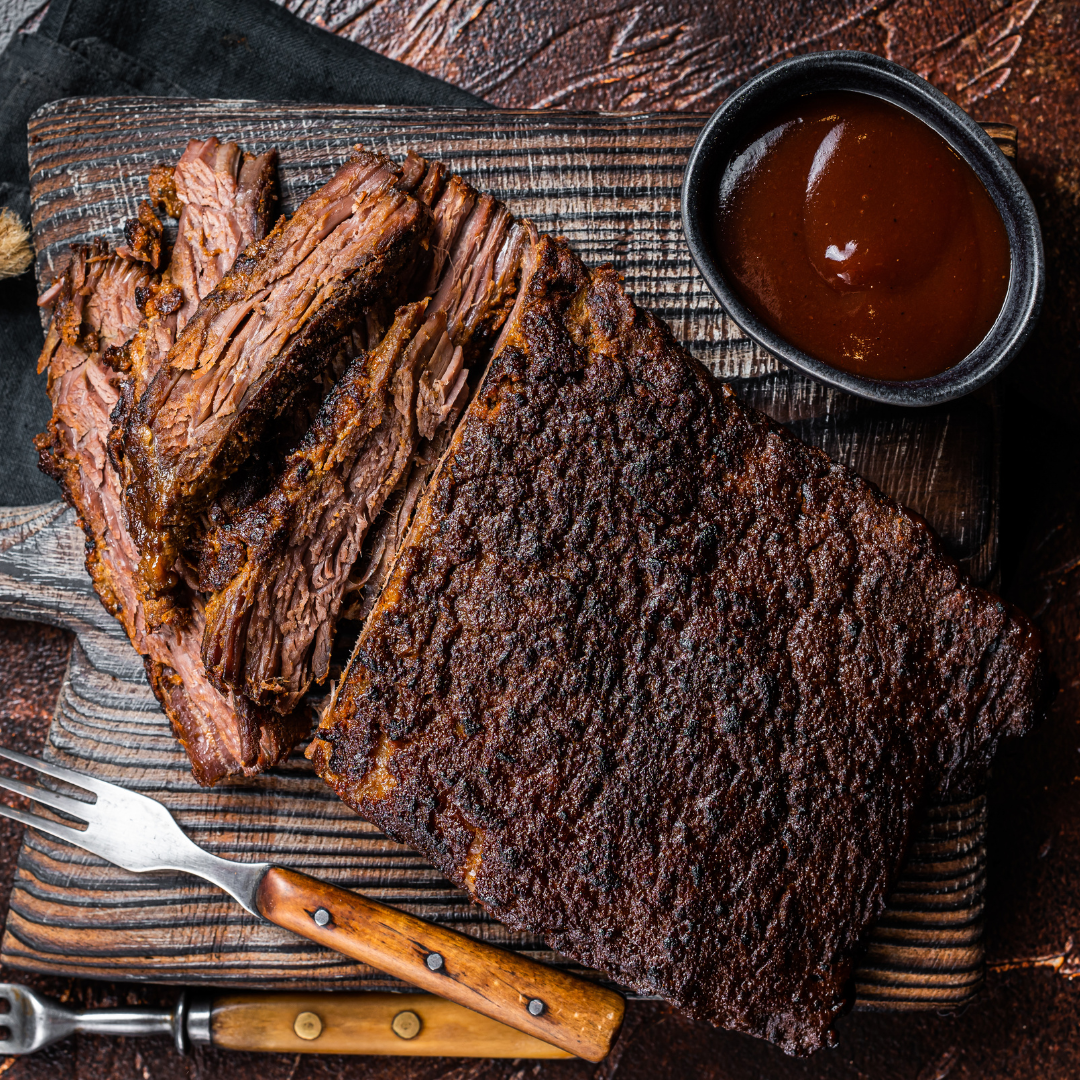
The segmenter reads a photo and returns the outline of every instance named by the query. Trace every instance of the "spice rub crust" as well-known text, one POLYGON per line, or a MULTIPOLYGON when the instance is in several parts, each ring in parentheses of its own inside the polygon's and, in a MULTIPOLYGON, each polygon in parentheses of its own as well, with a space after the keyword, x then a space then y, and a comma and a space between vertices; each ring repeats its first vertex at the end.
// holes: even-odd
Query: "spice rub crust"
POLYGON ((360 815, 426 855, 504 924, 538 933, 554 948, 642 992, 658 994, 693 1016, 770 1039, 790 1053, 806 1053, 834 1041, 833 1022, 850 1000, 849 981, 860 938, 881 909, 904 858, 914 816, 928 795, 955 789, 989 761, 1000 738, 1028 730, 1041 696, 1038 634, 1020 613, 967 581, 922 521, 737 399, 676 343, 666 326, 633 304, 610 266, 589 273, 565 243, 544 238, 536 249, 496 357, 417 513, 416 521, 309 752, 319 772, 360 815))

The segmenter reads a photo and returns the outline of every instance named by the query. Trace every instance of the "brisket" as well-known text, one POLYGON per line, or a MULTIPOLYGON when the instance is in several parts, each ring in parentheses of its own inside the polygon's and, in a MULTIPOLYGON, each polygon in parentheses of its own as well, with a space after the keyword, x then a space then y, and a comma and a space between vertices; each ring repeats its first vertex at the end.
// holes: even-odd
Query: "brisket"
POLYGON ((327 680, 334 632, 365 537, 394 489, 408 490, 414 459, 429 460, 421 443, 450 427, 466 403, 468 366, 478 358, 504 320, 515 291, 524 234, 505 209, 487 196, 479 200, 457 176, 442 184, 443 167, 409 155, 403 177, 421 195, 443 190, 433 210, 433 260, 424 273, 446 270, 432 303, 402 308, 386 338, 371 355, 358 358, 328 398, 319 417, 269 493, 206 540, 201 569, 203 589, 216 592, 208 606, 203 656, 209 676, 220 689, 240 691, 253 701, 289 712, 313 683, 327 680))
POLYGON ((395 187, 401 171, 384 157, 358 151, 323 188, 307 198, 290 221, 278 225, 266 239, 247 248, 213 291, 204 298, 128 417, 124 427, 122 465, 127 519, 140 554, 140 591, 153 623, 171 617, 168 597, 179 585, 175 564, 188 532, 256 444, 266 424, 287 409, 298 392, 320 373, 344 336, 376 299, 397 289, 401 272, 428 233, 431 212, 395 187))
POLYGON ((128 220, 124 226, 125 245, 117 248, 117 254, 132 260, 146 262, 156 271, 160 268, 162 253, 163 226, 149 200, 143 200, 139 205, 137 218, 128 220))
POLYGON ((183 205, 177 196, 174 166, 156 166, 151 169, 148 180, 148 186, 151 203, 158 209, 164 212, 171 218, 178 219, 182 213, 183 205))
POLYGON ((414 333, 424 318, 424 302, 402 308, 382 344, 355 361, 327 399, 316 422, 287 462, 283 474, 269 493, 208 540, 202 587, 219 589, 208 603, 203 658, 209 678, 225 692, 237 688, 253 701, 291 712, 314 681, 327 678, 334 627, 349 571, 358 556, 367 529, 402 476, 414 448, 411 401, 404 412, 395 407, 394 383, 415 380, 407 370, 415 361, 414 333))
POLYGON ((178 315, 177 332, 191 319, 201 299, 209 294, 230 270, 240 252, 267 235, 276 213, 276 150, 261 155, 243 154, 236 142, 221 143, 215 136, 203 141, 191 140, 174 171, 175 193, 182 206, 170 269, 171 282, 183 291, 184 301, 178 315))
POLYGON ((590 274, 564 242, 544 238, 534 250, 494 360, 424 498, 406 542, 309 751, 319 772, 360 816, 422 853, 508 927, 541 935, 551 947, 644 993, 662 996, 695 1017, 770 1039, 799 1054, 833 1041, 832 1021, 849 1004, 853 956, 900 870, 916 810, 930 795, 955 789, 988 763, 1000 738, 1029 728, 1041 694, 1038 634, 1020 613, 967 581, 922 521, 737 399, 684 351, 662 323, 633 305, 610 266, 590 274))
MULTIPOLYGON (((431 437, 421 439, 407 476, 385 505, 384 510, 371 530, 360 559, 354 568, 347 586, 347 602, 340 617, 357 621, 366 619, 385 585, 408 532, 421 495, 449 444, 456 413, 452 412, 431 437)), ((490 335, 506 317, 508 308, 515 295, 507 270, 512 265, 520 275, 520 263, 528 246, 537 242, 536 231, 528 221, 512 235, 512 249, 507 249, 496 260, 495 272, 486 277, 490 284, 489 297, 498 301, 499 320, 487 321, 485 305, 470 308, 474 316, 473 323, 482 332, 473 340, 489 343, 490 335), (513 250, 513 262, 507 257, 513 250)))
POLYGON ((133 604, 128 604, 131 582, 126 578, 122 552, 109 538, 124 530, 119 505, 119 487, 109 463, 106 442, 110 415, 119 397, 119 377, 101 358, 102 352, 118 345, 133 333, 142 316, 136 304, 136 291, 153 283, 150 266, 113 254, 103 238, 86 245, 73 245, 70 259, 38 302, 42 306, 53 305, 53 316, 38 363, 38 372, 47 372, 47 391, 54 408, 46 432, 36 437, 40 468, 57 480, 67 501, 76 509, 87 539, 86 564, 95 588, 107 609, 121 620, 130 636, 136 633, 133 604))
MULTIPOLYGON (((74 256, 39 302, 53 305, 53 318, 39 365, 48 371, 53 413, 47 433, 37 438, 43 468, 59 481, 67 499, 77 509, 87 540, 87 569, 105 607, 120 620, 133 645, 142 656, 151 686, 191 759, 194 776, 205 785, 230 775, 258 773, 283 758, 309 728, 305 715, 282 717, 256 707, 237 695, 223 695, 208 683, 199 657, 204 623, 201 599, 187 581, 183 584, 183 621, 150 631, 137 599, 136 576, 138 557, 122 516, 119 477, 108 461, 106 442, 111 414, 140 369, 121 379, 135 327, 143 334, 149 323, 165 334, 170 330, 169 318, 179 307, 181 291, 158 280, 145 263, 111 254, 104 240, 73 249, 74 256)), ((164 170, 155 170, 159 187, 164 170)))
MULTIPOLYGON (((113 442, 120 449, 126 420, 201 300, 215 288, 233 264, 238 253, 267 235, 276 209, 276 150, 258 156, 241 151, 236 142, 222 144, 213 136, 205 140, 191 140, 174 169, 153 169, 149 188, 152 199, 179 217, 177 240, 164 278, 139 297, 146 316, 132 339, 106 357, 116 369, 130 376, 130 385, 124 387, 113 442)), ((146 212, 153 213, 150 202, 140 205, 140 218, 124 226, 130 249, 145 248, 149 242, 144 237, 154 231, 142 223, 146 212)))

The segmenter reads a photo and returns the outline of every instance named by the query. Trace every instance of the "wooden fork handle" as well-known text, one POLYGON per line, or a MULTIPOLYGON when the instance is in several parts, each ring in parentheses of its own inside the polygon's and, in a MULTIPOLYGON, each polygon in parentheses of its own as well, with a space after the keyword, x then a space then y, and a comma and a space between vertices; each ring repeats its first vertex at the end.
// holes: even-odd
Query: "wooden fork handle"
POLYGON ((258 908, 266 919, 334 950, 593 1062, 601 1061, 609 1052, 623 1020, 625 1001, 619 994, 564 972, 401 912, 394 908, 294 871, 272 866, 261 882, 257 897, 258 908))

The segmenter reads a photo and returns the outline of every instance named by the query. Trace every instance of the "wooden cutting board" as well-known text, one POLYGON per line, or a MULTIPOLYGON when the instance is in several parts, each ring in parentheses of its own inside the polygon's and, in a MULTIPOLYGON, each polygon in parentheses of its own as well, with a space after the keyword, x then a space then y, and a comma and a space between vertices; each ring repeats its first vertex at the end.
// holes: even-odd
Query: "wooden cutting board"
MULTIPOLYGON (((823 387, 781 366, 744 337, 722 313, 693 267, 678 225, 679 186, 684 162, 705 117, 685 114, 647 115, 363 108, 140 98, 63 101, 46 107, 29 122, 30 160, 38 282, 47 284, 69 244, 100 234, 117 243, 124 219, 134 215, 152 165, 175 162, 190 137, 215 134, 256 152, 274 145, 280 152, 283 203, 287 213, 328 177, 356 142, 401 157, 408 148, 445 161, 480 189, 499 194, 514 212, 569 237, 589 263, 615 262, 636 301, 662 315, 695 354, 748 400, 926 517, 975 580, 991 581, 996 563, 998 419, 993 390, 936 409, 904 411, 863 402, 823 387)), ((360 820, 322 785, 300 754, 260 779, 201 790, 144 680, 142 665, 116 621, 99 605, 83 566, 83 540, 72 511, 61 503, 0 511, 0 616, 57 623, 77 634, 45 752, 48 758, 160 797, 196 842, 225 857, 278 861, 551 962, 566 963, 538 942, 495 923, 420 857, 360 820)), ((70 846, 29 831, 20 857, 0 959, 10 966, 59 974, 263 987, 387 988, 402 984, 247 915, 215 889, 183 875, 133 876, 70 846)), ((859 1005, 872 1008, 939 1008, 967 1002, 983 980, 982 915, 985 868, 985 801, 981 798, 930 809, 886 912, 872 932, 855 980, 859 1005)), ((1015 153, 1015 130, 996 125, 992 133, 1009 156, 1015 153)))

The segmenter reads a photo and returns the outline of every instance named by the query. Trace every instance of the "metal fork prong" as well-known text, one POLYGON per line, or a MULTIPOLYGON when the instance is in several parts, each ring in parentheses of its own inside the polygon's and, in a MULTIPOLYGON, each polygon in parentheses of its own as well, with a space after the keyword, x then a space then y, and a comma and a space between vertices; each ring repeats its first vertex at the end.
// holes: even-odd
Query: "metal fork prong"
POLYGON ((85 849, 93 851, 92 847, 87 842, 87 832, 19 810, 0 803, 0 816, 4 816, 28 826, 85 849))
POLYGON ((89 823, 90 818, 87 811, 92 810, 92 805, 58 793, 24 783, 16 779, 0 774, 0 788, 28 798, 89 823))
POLYGON ((0 756, 21 765, 72 785, 100 795, 117 786, 88 775, 58 766, 4 747, 0 745, 0 756))

